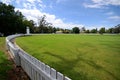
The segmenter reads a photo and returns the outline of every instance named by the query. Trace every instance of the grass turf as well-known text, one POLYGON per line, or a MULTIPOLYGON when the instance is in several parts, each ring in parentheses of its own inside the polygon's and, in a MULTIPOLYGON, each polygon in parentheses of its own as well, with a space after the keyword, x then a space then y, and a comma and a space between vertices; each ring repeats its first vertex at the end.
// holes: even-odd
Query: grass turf
POLYGON ((43 35, 35 36, 23 37, 17 38, 17 44, 30 54, 47 64, 54 68, 58 71, 69 77, 74 80, 120 80, 120 35, 73 35, 57 35, 51 34, 53 35, 43 35))
POLYGON ((5 38, 4 37, 0 37, 0 80, 7 80, 8 78, 8 73, 7 72, 12 69, 12 63, 8 60, 6 55, 5 52, 5 38))

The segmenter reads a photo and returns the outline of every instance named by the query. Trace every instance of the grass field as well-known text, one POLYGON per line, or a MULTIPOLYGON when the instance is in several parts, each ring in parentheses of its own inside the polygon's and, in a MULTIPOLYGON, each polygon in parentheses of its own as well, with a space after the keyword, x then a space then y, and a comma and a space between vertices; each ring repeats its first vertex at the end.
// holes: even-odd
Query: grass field
POLYGON ((0 80, 7 80, 8 78, 8 76, 7 72, 12 69, 11 63, 12 64, 9 60, 8 60, 6 55, 5 54, 5 38, 4 37, 0 37, 0 80))
POLYGON ((73 80, 120 80, 120 35, 73 35, 57 35, 53 34, 51 35, 41 35, 37 36, 21 37, 16 39, 17 44, 26 51, 38 59, 49 65, 54 68, 58 71, 69 77, 73 80))

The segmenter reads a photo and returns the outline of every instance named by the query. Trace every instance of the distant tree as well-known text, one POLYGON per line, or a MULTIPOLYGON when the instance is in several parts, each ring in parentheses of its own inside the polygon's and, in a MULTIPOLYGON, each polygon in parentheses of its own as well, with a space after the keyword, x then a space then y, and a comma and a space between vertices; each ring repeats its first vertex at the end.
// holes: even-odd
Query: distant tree
POLYGON ((46 32, 51 33, 55 33, 53 31, 53 27, 52 26, 48 26, 48 31, 46 32))
POLYGON ((85 33, 90 33, 90 30, 86 30, 85 33))
POLYGON ((100 35, 101 34, 105 33, 105 27, 102 27, 99 31, 100 35))
POLYGON ((53 33, 57 33, 55 32, 57 31, 55 27, 53 27, 53 33))
POLYGON ((97 27, 96 29, 92 29, 91 32, 92 33, 97 33, 97 27))
POLYGON ((106 30, 106 33, 112 33, 113 32, 113 28, 110 28, 106 30))
POLYGON ((35 26, 34 28, 35 24, 33 20, 29 20, 25 19, 26 20, 23 20, 24 25, 30 28, 30 32, 33 33, 35 32, 35 26))
POLYGON ((64 29, 63 32, 64 33, 69 34, 67 33, 71 33, 71 30, 67 29, 64 29))
POLYGON ((75 27, 72 29, 73 33, 77 33, 76 34, 80 33, 80 31, 79 27, 75 27))
POLYGON ((39 29, 39 32, 42 33, 47 33, 48 30, 47 27, 52 25, 52 24, 47 22, 46 20, 46 16, 45 15, 41 16, 38 20, 39 27, 38 25, 39 29))
POLYGON ((34 33, 39 33, 39 28, 40 27, 36 26, 34 28, 34 33))
POLYGON ((15 13, 14 6, 11 5, 7 5, 1 2, 0 3, 0 33, 4 34, 4 36, 11 35, 9 34, 21 33, 25 33, 25 25, 23 23, 23 19, 24 17, 20 11, 16 11, 15 13))
POLYGON ((86 31, 85 27, 82 27, 80 32, 84 32, 83 33, 86 31))
POLYGON ((114 27, 114 33, 120 33, 120 24, 118 24, 118 25, 114 27))

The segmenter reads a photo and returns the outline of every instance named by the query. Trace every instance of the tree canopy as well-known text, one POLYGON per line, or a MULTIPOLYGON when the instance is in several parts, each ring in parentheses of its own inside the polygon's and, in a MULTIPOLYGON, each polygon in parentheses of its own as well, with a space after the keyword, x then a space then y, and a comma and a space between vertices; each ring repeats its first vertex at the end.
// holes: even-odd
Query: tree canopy
POLYGON ((15 11, 13 6, 11 5, 7 5, 1 2, 0 3, 0 33, 4 34, 6 36, 11 34, 20 33, 24 33, 25 31, 25 27, 23 23, 23 19, 24 17, 20 11, 15 11))
POLYGON ((79 27, 75 27, 72 29, 73 33, 77 33, 76 34, 80 33, 80 31, 79 27))

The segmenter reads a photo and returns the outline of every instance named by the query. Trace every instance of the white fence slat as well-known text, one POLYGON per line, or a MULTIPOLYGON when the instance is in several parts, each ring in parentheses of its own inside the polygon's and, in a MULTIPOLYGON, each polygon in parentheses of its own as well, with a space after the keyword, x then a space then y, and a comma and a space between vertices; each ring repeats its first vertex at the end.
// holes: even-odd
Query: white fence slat
POLYGON ((33 68, 31 69, 32 71, 32 80, 34 80, 34 75, 33 68))
POLYGON ((33 74, 34 80, 36 80, 35 74, 35 70, 33 68, 33 74))
POLYGON ((47 64, 45 67, 45 71, 49 76, 50 74, 50 68, 47 64))
POLYGON ((32 80, 32 67, 30 65, 30 77, 32 80))
POLYGON ((46 80, 45 79, 42 75, 42 80, 46 80))
POLYGON ((35 71, 35 80, 37 80, 37 71, 35 71))
POLYGON ((38 64, 37 64, 40 69, 41 69, 41 63, 43 62, 39 61, 38 60, 38 64))
POLYGON ((44 72, 45 70, 45 64, 43 63, 41 63, 41 68, 44 72))
POLYGON ((27 70, 27 74, 29 74, 29 67, 28 62, 26 66, 27 70))
MULTIPOLYGON (((13 51, 11 47, 9 48, 11 53, 10 55, 13 60, 15 60, 14 58, 15 58, 14 52, 13 51)), ((14 62, 15 62, 16 61, 14 61, 14 62)))
POLYGON ((39 76, 39 80, 42 80, 42 77, 40 73, 39 76))
POLYGON ((64 78, 63 74, 62 74, 59 72, 57 72, 57 80, 63 80, 64 78))
POLYGON ((51 69, 51 77, 54 79, 56 79, 56 70, 52 68, 51 69))
POLYGON ((71 79, 65 76, 65 79, 63 80, 71 80, 71 79))
POLYGON ((37 71, 36 73, 36 80, 40 80, 39 77, 39 73, 37 71))
POLYGON ((33 76, 34 80, 35 80, 35 70, 33 68, 33 76))

